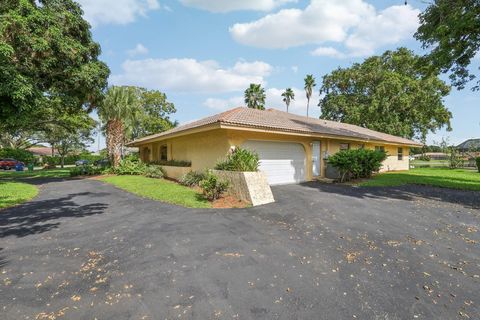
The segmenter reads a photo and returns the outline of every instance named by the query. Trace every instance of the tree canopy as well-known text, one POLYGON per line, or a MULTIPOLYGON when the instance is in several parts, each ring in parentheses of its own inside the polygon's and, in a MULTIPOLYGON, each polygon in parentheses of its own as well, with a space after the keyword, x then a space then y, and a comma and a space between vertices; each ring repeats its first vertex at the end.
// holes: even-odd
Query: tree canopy
POLYGON ((418 138, 423 141, 429 131, 434 131, 445 126, 450 130, 451 112, 445 107, 443 99, 450 91, 450 87, 443 82, 437 75, 428 71, 429 67, 421 65, 421 58, 406 48, 401 48, 395 51, 387 51, 381 56, 375 56, 368 58, 362 63, 357 63, 349 68, 339 68, 323 77, 323 84, 320 90, 321 99, 319 105, 321 109, 321 118, 353 124, 386 133, 409 138, 418 138))
MULTIPOLYGON (((480 1, 476 0, 435 0, 429 5, 425 11, 420 14, 420 26, 415 36, 417 40, 421 41, 424 49, 431 49, 431 52, 425 57, 431 62, 433 67, 439 69, 442 73, 450 72, 450 78, 453 85, 459 89, 463 89, 468 82, 478 77, 469 68, 471 61, 479 51, 480 47, 480 1)), ((478 79, 472 90, 480 90, 480 80, 478 79)))
POLYGON ((84 112, 92 106, 101 98, 103 89, 106 87, 109 70, 105 64, 97 59, 100 54, 100 46, 92 40, 89 24, 82 17, 82 11, 77 3, 71 0, 5 0, 0 3, 0 122, 2 131, 11 131, 33 127, 39 128, 45 124, 56 123, 65 127, 70 124, 67 117, 61 124, 58 120, 63 115, 70 115, 84 112))
POLYGON ((262 88, 261 84, 256 84, 253 83, 245 90, 244 95, 244 100, 248 108, 250 108, 264 110, 264 108, 266 96, 264 88, 262 88))

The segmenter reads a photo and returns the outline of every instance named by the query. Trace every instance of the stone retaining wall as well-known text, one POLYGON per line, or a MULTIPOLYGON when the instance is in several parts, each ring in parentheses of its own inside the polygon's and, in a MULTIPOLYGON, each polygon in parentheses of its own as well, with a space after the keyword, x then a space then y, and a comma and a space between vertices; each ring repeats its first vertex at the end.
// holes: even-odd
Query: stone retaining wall
POLYGON ((241 172, 229 171, 213 170, 213 172, 221 178, 227 180, 230 184, 227 193, 236 197, 239 199, 250 202, 254 206, 275 202, 269 183, 264 173, 260 172, 241 172))

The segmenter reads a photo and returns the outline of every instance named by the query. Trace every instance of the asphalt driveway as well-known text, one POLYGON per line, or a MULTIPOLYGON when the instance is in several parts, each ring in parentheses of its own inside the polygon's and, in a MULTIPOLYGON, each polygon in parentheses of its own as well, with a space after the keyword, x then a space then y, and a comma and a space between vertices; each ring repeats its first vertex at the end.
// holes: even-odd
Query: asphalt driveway
POLYGON ((416 187, 370 189, 318 184, 293 185, 274 188, 275 204, 246 209, 224 210, 187 209, 139 198, 93 179, 45 183, 38 198, 21 206, 0 211, 0 319, 456 319, 480 319, 480 193, 416 187))

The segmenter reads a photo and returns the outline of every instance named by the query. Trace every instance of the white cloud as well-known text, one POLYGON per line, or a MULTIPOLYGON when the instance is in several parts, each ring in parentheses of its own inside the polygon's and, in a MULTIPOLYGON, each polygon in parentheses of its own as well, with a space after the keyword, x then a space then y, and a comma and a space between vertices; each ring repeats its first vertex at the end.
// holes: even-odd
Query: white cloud
POLYGON ((134 57, 132 56, 143 55, 148 54, 149 52, 148 48, 146 48, 143 44, 139 43, 135 46, 135 48, 128 50, 127 53, 129 56, 134 57))
POLYGON ((214 60, 198 61, 194 59, 144 59, 142 60, 126 60, 122 65, 123 73, 111 76, 111 80, 112 84, 123 85, 136 85, 151 88, 181 92, 227 92, 242 91, 246 89, 250 83, 256 83, 265 84, 265 77, 269 76, 273 68, 268 64, 260 61, 248 62, 243 61, 237 62, 232 68, 223 68, 214 60))
POLYGON ((321 44, 327 42, 343 43, 348 50, 348 55, 361 55, 370 54, 374 49, 383 45, 396 43, 412 35, 417 28, 419 10, 408 5, 391 6, 379 12, 371 5, 361 0, 347 0, 343 1, 323 0, 311 0, 310 4, 304 9, 284 9, 252 22, 235 24, 229 29, 232 36, 237 42, 247 45, 265 48, 286 48, 310 44, 321 44))
POLYGON ((231 98, 226 99, 212 98, 208 98, 203 104, 203 105, 208 107, 208 108, 220 111, 224 111, 231 108, 245 105, 244 100, 244 98, 240 96, 236 96, 231 98))
MULTIPOLYGON (((224 111, 231 108, 245 105, 243 96, 233 96, 233 97, 224 99, 220 98, 209 98, 202 104, 205 106, 212 109, 220 111, 224 111)), ((281 95, 286 89, 272 88, 268 88, 266 91, 266 99, 265 108, 275 108, 286 112, 286 106, 281 95)), ((289 112, 295 113, 301 115, 306 115, 306 109, 307 101, 305 91, 302 89, 296 88, 292 88, 295 94, 295 100, 292 101, 289 107, 289 112)), ((309 111, 310 115, 317 115, 319 112, 318 104, 319 98, 318 90, 314 90, 310 102, 309 111)))
POLYGON ((85 19, 91 23, 93 27, 103 24, 117 24, 124 25, 135 21, 138 16, 146 16, 148 11, 160 9, 160 6, 157 0, 78 0, 82 7, 85 19))
POLYGON ((332 47, 318 47, 318 48, 312 51, 311 54, 314 56, 324 56, 334 58, 344 58, 345 56, 346 55, 342 53, 336 49, 332 47))
POLYGON ((297 0, 180 0, 181 3, 186 6, 193 7, 213 12, 228 12, 242 10, 265 11, 270 11, 278 7, 290 2, 297 2, 297 0))

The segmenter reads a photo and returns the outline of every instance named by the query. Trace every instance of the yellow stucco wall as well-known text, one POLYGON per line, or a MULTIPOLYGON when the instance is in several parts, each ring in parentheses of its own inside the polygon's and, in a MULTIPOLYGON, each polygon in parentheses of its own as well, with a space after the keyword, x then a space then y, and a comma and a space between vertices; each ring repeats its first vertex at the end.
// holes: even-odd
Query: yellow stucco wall
MULTIPOLYGON (((192 162, 192 166, 191 169, 195 171, 213 167, 218 160, 226 155, 230 147, 225 130, 215 130, 189 135, 169 139, 145 145, 150 147, 152 151, 151 156, 148 161, 160 160, 160 145, 167 145, 168 160, 187 160, 192 162)), ((148 159, 142 158, 144 161, 148 159)))
POLYGON ((373 149, 377 146, 383 146, 389 155, 383 166, 382 171, 401 170, 409 170, 409 148, 404 146, 403 149, 403 160, 398 160, 397 146, 381 144, 367 143, 345 139, 337 139, 290 135, 267 132, 260 132, 252 130, 216 129, 164 140, 159 142, 145 144, 140 147, 140 154, 143 161, 152 161, 160 159, 160 146, 166 144, 168 149, 168 160, 187 160, 192 162, 192 170, 198 171, 207 168, 213 168, 216 162, 227 154, 231 146, 241 146, 245 141, 250 140, 276 141, 300 143, 305 151, 307 160, 306 167, 306 180, 312 180, 312 150, 311 143, 314 141, 320 141, 321 145, 321 176, 324 176, 326 162, 323 158, 325 154, 331 155, 339 151, 341 143, 349 143, 351 149, 357 149, 363 144, 365 148, 373 149), (149 148, 150 152, 145 152, 143 148, 149 148))

